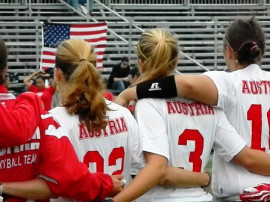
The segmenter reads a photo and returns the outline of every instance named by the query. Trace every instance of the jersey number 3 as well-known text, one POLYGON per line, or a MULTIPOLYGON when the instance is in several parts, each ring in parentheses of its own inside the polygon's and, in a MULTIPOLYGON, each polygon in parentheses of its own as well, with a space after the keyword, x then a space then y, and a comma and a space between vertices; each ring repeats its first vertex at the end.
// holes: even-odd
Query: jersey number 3
MULTIPOLYGON (((108 166, 115 166, 118 159, 121 159, 121 165, 120 169, 113 172, 112 175, 115 175, 122 174, 124 167, 124 158, 125 154, 124 147, 120 147, 118 148, 114 148, 110 154, 108 160, 108 166)), ((85 155, 83 161, 86 165, 89 165, 91 163, 96 163, 96 172, 100 172, 104 173, 104 159, 100 154, 98 151, 88 151, 85 155)))
POLYGON ((201 156, 203 151, 204 142, 203 137, 199 131, 197 130, 187 129, 179 136, 178 141, 178 145, 187 145, 187 142, 190 141, 194 141, 195 143, 195 150, 192 152, 190 152, 189 161, 189 162, 193 163, 193 171, 196 172, 201 172, 201 168, 202 164, 201 156))

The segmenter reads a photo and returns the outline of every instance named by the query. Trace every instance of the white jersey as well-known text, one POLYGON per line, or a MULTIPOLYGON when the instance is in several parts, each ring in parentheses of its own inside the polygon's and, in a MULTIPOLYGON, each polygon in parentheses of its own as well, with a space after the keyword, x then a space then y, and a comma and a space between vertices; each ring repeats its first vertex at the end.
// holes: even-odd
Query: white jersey
MULTIPOLYGON (((179 98, 173 99, 141 99, 136 105, 135 113, 139 126, 139 131, 140 139, 143 151, 145 151, 164 156, 168 159, 168 165, 170 166, 183 168, 190 171, 203 172, 208 160, 212 148, 228 162, 246 146, 244 140, 237 134, 235 130, 229 123, 223 111, 210 106, 192 101, 179 98)), ((135 201, 142 202, 147 202, 156 201, 160 202, 189 201, 212 201, 212 196, 201 188, 174 188, 168 187, 156 186, 135 201)))
MULTIPOLYGON (((141 151, 139 147, 138 132, 138 124, 128 109, 114 103, 106 100, 108 106, 111 110, 107 111, 108 123, 105 129, 93 131, 89 131, 80 123, 77 115, 70 115, 64 107, 57 107, 49 111, 60 123, 60 124, 69 138, 80 161, 85 163, 91 172, 102 172, 111 175, 123 174, 128 181, 130 180, 130 173, 132 157, 141 151)), ((64 199, 60 197, 58 199, 50 201, 68 201, 68 199, 64 199)))
MULTIPOLYGON (((218 107, 223 109, 229 121, 234 127, 238 133, 246 141, 247 145, 255 149, 260 149, 268 153, 269 153, 269 143, 270 105, 270 73, 262 70, 258 65, 253 64, 245 68, 230 73, 217 71, 204 73, 212 79, 216 86, 218 91, 218 107)), ((237 195, 242 192, 244 188, 257 185, 259 183, 270 183, 270 177, 254 174, 239 166, 225 161, 218 156, 214 154, 213 165, 213 171, 212 186, 213 194, 217 197, 225 197, 237 195)))

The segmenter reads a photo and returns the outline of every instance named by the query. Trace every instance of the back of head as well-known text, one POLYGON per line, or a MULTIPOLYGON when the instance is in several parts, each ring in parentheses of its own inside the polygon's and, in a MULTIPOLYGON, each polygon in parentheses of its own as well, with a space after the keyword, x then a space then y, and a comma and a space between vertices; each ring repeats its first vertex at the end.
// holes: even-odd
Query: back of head
POLYGON ((107 106, 103 97, 104 87, 99 75, 95 67, 96 61, 96 57, 93 49, 91 45, 87 42, 83 40, 77 39, 73 39, 62 42, 58 48, 56 54, 56 68, 59 68, 62 72, 67 82, 67 84, 63 94, 63 104, 67 110, 71 114, 78 114, 81 123, 85 124, 88 130, 102 129, 107 125, 106 114, 107 106))
POLYGON ((127 62, 128 63, 129 62, 129 58, 125 56, 123 58, 122 56, 121 62, 127 62))
POLYGON ((5 44, 3 40, 4 39, 0 39, 0 85, 3 85, 4 83, 4 79, 5 75, 3 75, 3 70, 6 66, 7 68, 7 49, 5 44))
POLYGON ((177 36, 165 29, 161 29, 155 28, 157 29, 152 29, 147 31, 142 34, 137 45, 138 59, 142 60, 144 68, 141 76, 137 82, 138 83, 162 76, 168 75, 173 72, 177 64, 178 58, 178 53, 179 51, 177 41, 177 36))
POLYGON ((252 64, 255 63, 260 63, 265 51, 265 42, 264 33, 261 27, 257 21, 253 18, 245 20, 243 19, 238 19, 236 20, 227 28, 224 39, 226 43, 228 43, 231 48, 236 52, 236 56, 239 64, 246 65, 252 64))

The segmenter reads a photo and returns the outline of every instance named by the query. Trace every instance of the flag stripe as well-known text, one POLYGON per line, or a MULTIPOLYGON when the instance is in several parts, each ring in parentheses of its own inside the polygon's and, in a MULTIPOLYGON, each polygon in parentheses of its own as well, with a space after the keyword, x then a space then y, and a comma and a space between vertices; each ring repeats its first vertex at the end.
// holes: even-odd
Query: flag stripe
POLYGON ((53 63, 54 65, 55 61, 56 60, 43 59, 42 58, 42 62, 45 63, 53 63))
POLYGON ((94 36, 101 35, 103 35, 101 36, 106 35, 106 30, 100 30, 96 31, 96 30, 94 31, 80 31, 76 32, 72 31, 71 30, 70 35, 79 35, 94 36))
POLYGON ((71 27, 70 30, 72 32, 78 32, 82 31, 86 32, 93 31, 101 31, 106 32, 106 26, 101 26, 103 27, 94 27, 80 28, 71 27))
POLYGON ((46 55, 55 56, 55 53, 50 51, 43 51, 43 54, 46 55))
POLYGON ((107 24, 105 21, 104 23, 100 23, 86 24, 72 24, 71 27, 80 28, 94 27, 98 27, 103 26, 107 28, 107 24))
POLYGON ((105 40, 107 39, 105 34, 102 34, 98 35, 70 35, 70 38, 78 38, 86 40, 91 40, 89 41, 94 40, 105 39, 105 40))

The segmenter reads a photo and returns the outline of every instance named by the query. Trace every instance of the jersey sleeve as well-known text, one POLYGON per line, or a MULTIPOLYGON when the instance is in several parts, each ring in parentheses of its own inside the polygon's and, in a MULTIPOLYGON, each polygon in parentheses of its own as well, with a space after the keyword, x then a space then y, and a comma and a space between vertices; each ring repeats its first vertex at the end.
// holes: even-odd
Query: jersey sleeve
POLYGON ((45 179, 48 186, 55 195, 80 200, 88 201, 103 200, 111 193, 113 186, 112 181, 110 176, 102 173, 90 173, 86 165, 80 162, 79 161, 69 140, 63 133, 61 127, 53 120, 52 115, 42 115, 43 128, 41 131, 45 130, 45 133, 41 148, 41 161, 39 165, 39 170, 41 177, 45 179))
POLYGON ((36 86, 32 84, 31 84, 28 90, 28 91, 33 92, 37 92, 38 90, 36 86))
POLYGON ((157 103, 152 100, 154 99, 142 99, 144 100, 139 100, 136 105, 135 112, 136 117, 139 127, 139 132, 142 149, 144 151, 145 151, 160 155, 166 157, 169 161, 169 145, 168 138, 166 130, 166 124, 162 116, 162 113, 159 108, 160 108, 157 103))
POLYGON ((229 73, 222 71, 212 71, 204 73, 204 75, 208 76, 214 83, 216 86, 218 93, 218 100, 217 107, 219 107, 224 110, 226 110, 227 109, 229 104, 234 102, 235 96, 234 92, 235 93, 233 85, 234 85, 234 81, 232 81, 232 80, 229 73))
POLYGON ((51 95, 53 95, 55 92, 55 88, 51 86, 48 88, 48 89, 51 95))
POLYGON ((15 104, 11 108, 7 108, 0 104, 0 109, 1 113, 0 120, 1 125, 0 130, 0 147, 9 147, 19 145, 24 143, 28 141, 33 135, 40 121, 40 116, 42 108, 41 101, 37 95, 33 93, 24 93, 19 95, 15 101, 15 104))
POLYGON ((238 134, 232 125, 230 124, 222 110, 216 110, 215 112, 218 116, 219 118, 217 122, 217 125, 215 139, 213 147, 214 151, 222 158, 226 161, 228 162, 243 149, 246 144, 246 143, 238 134))

